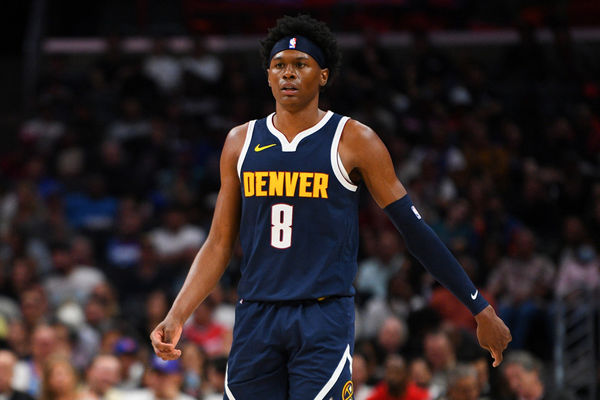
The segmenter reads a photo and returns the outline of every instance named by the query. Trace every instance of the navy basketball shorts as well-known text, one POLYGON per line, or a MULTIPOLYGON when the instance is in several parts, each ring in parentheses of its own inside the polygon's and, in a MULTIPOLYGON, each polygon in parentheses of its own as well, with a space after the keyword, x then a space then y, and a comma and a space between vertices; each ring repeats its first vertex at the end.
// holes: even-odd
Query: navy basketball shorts
POLYGON ((225 400, 308 400, 351 400, 353 393, 351 378, 351 369, 354 339, 354 304, 352 296, 297 304, 286 305, 260 302, 243 302, 237 304, 232 348, 229 357, 225 381, 225 400))

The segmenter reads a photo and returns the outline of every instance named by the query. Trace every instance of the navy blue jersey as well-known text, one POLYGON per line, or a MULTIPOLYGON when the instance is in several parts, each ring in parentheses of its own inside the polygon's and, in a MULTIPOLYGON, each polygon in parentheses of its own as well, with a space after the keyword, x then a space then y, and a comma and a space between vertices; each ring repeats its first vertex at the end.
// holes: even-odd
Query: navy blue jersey
POLYGON ((246 139, 237 165, 241 183, 242 207, 240 234, 243 256, 241 271, 242 275, 238 288, 241 299, 259 301, 273 301, 315 299, 325 296, 343 296, 355 294, 352 285, 357 269, 358 231, 358 187, 351 182, 338 154, 338 146, 343 128, 348 119, 329 111, 318 124, 300 133, 291 142, 273 126, 273 115, 249 123, 246 139))

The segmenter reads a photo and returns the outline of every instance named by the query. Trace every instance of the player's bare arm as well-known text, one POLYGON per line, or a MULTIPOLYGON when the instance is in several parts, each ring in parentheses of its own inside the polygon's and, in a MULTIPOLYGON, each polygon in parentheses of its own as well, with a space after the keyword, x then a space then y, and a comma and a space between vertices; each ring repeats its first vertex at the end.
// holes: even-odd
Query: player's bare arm
POLYGON ((173 304, 167 316, 153 331, 150 336, 153 347, 157 355, 166 360, 175 359, 181 355, 181 351, 175 348, 181 335, 184 323, 194 310, 208 295, 214 288, 224 271, 229 261, 238 234, 240 221, 240 184, 236 167, 238 158, 245 139, 247 124, 232 129, 228 135, 221 155, 220 166, 221 185, 209 234, 206 241, 196 255, 184 284, 173 304))
MULTIPOLYGON (((345 127, 340 143, 339 151, 342 162, 347 169, 352 179, 359 179, 363 181, 376 202, 381 208, 385 208, 389 205, 405 197, 407 193, 401 182, 397 178, 389 152, 381 140, 372 129, 354 120, 350 120, 345 127)), ((502 360, 502 352, 507 346, 511 339, 510 332, 491 306, 487 305, 474 316, 478 325, 477 334, 480 345, 489 351, 494 359, 493 366, 498 366, 502 360)), ((471 298, 475 300, 479 293, 475 291, 470 294, 471 298)), ((440 263, 445 263, 448 258, 440 258, 440 263)), ((426 263, 416 254, 417 258, 427 267, 426 263)))
POLYGON ((348 120, 340 140, 339 153, 343 164, 352 179, 362 180, 379 206, 383 208, 392 202, 404 196, 407 192, 396 176, 391 157, 386 147, 377 134, 369 127, 355 120, 348 120))

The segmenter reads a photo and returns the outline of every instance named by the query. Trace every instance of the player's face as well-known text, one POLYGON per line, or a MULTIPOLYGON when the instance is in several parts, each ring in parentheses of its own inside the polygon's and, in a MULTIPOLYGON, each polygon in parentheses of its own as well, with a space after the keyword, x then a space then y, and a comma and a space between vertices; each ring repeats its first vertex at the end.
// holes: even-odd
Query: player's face
POLYGON ((268 82, 276 102, 284 105, 297 106, 301 107, 309 103, 318 96, 320 88, 326 84, 329 73, 329 69, 322 69, 316 61, 309 55, 303 52, 296 50, 284 50, 274 55, 272 59, 268 71, 268 82))

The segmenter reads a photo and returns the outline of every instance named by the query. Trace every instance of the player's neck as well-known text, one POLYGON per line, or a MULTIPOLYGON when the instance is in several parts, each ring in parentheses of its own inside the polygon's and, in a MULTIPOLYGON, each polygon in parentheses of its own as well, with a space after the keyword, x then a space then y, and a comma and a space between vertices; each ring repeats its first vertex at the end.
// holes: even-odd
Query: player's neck
POLYGON ((318 108, 318 104, 316 103, 313 105, 297 110, 291 110, 278 104, 276 106, 276 113, 273 119, 273 123, 277 129, 285 135, 290 143, 297 134, 316 125, 324 116, 326 112, 318 108))

